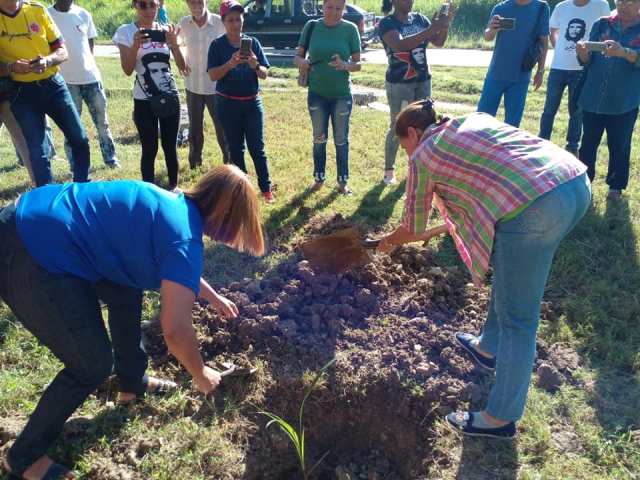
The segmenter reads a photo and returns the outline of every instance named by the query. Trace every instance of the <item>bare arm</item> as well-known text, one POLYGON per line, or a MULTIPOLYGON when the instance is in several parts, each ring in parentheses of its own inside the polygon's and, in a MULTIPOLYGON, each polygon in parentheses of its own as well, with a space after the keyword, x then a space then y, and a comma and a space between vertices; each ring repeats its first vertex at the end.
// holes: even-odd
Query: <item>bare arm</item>
POLYGON ((434 237, 447 233, 447 226, 443 224, 426 230, 426 231, 419 234, 414 234, 401 225, 396 228, 392 233, 382 238, 378 250, 384 252, 388 252, 397 246, 403 245, 409 243, 421 241, 427 241, 434 237))
POLYGON ((397 30, 390 30, 383 35, 384 42, 394 51, 408 51, 418 47, 426 42, 430 42, 437 46, 443 46, 446 39, 450 18, 440 16, 433 19, 429 28, 415 34, 402 38, 397 30))
POLYGON ((120 53, 121 67, 125 74, 129 76, 133 73, 137 59, 137 53, 139 46, 134 43, 134 46, 128 47, 122 44, 117 45, 119 49, 120 53))
POLYGON ((208 283, 204 278, 200 278, 200 290, 198 298, 205 300, 215 308, 218 313, 226 317, 234 318, 238 316, 239 312, 237 306, 232 302, 223 296, 217 293, 208 283))
POLYGON ((169 350, 192 376, 200 391, 207 393, 216 388, 220 380, 219 374, 206 367, 199 351, 196 335, 191 319, 191 312, 195 296, 193 292, 184 286, 168 280, 161 280, 161 306, 160 321, 163 334, 169 350))
POLYGON ((209 78, 213 81, 217 81, 225 77, 228 73, 231 70, 244 61, 241 57, 239 51, 236 51, 232 56, 229 61, 222 65, 208 69, 209 78))
POLYGON ((89 47, 92 54, 94 54, 94 45, 95 43, 93 38, 89 38, 91 39, 88 39, 89 47))
POLYGON ((487 41, 493 41, 495 38, 499 30, 500 20, 500 15, 494 15, 491 19, 487 27, 484 32, 484 39, 487 41))
POLYGON ((550 34, 549 38, 551 46, 555 49, 556 45, 559 33, 559 29, 557 28, 550 28, 550 34))
POLYGON ((542 43, 543 47, 538 62, 537 70, 533 80, 534 90, 538 90, 541 86, 543 82, 544 72, 546 62, 546 58, 548 50, 549 38, 548 36, 541 36, 539 38, 542 43))
POLYGON ((64 44, 59 44, 52 50, 50 54, 44 57, 44 58, 47 63, 47 68, 58 65, 64 62, 68 59, 68 52, 64 44))

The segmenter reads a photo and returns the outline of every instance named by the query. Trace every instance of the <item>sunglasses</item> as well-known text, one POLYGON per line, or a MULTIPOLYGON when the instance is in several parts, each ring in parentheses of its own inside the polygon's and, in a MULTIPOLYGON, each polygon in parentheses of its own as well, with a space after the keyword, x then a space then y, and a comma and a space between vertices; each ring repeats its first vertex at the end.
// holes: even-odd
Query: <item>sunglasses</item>
POLYGON ((138 2, 137 1, 136 6, 142 10, 159 8, 158 7, 158 3, 154 2, 138 2))

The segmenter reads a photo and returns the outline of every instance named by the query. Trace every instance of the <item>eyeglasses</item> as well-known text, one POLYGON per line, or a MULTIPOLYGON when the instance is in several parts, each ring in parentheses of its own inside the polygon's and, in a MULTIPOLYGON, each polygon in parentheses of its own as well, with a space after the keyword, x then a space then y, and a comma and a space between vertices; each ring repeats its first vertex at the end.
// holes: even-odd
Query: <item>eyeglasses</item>
POLYGON ((140 2, 140 1, 136 3, 136 6, 142 10, 159 8, 158 7, 158 3, 154 2, 140 2))

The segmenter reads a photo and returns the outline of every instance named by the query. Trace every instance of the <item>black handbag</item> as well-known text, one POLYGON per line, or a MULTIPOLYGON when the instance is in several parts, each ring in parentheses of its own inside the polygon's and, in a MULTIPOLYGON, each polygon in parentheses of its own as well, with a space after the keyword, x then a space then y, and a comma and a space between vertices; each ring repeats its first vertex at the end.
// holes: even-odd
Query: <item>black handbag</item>
POLYGON ((136 75, 136 80, 144 94, 146 95, 149 102, 149 105, 154 115, 161 119, 167 118, 180 113, 180 105, 178 91, 164 92, 159 92, 153 95, 149 95, 142 85, 137 76, 136 75))
POLYGON ((533 33, 534 37, 532 43, 528 46, 526 51, 525 51, 521 66, 522 71, 526 72, 530 72, 538 62, 544 49, 543 43, 539 38, 538 33, 543 13, 547 2, 539 1, 540 6, 535 26, 534 25, 533 33))

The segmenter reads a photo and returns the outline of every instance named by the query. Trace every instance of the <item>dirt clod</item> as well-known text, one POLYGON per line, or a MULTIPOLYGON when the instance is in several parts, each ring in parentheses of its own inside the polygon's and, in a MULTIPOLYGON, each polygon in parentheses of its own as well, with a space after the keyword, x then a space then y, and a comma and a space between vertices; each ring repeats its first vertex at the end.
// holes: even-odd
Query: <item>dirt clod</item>
POLYGON ((549 392, 554 392, 558 390, 560 386, 564 383, 564 379, 561 373, 553 365, 543 362, 537 370, 537 379, 536 386, 549 392))

